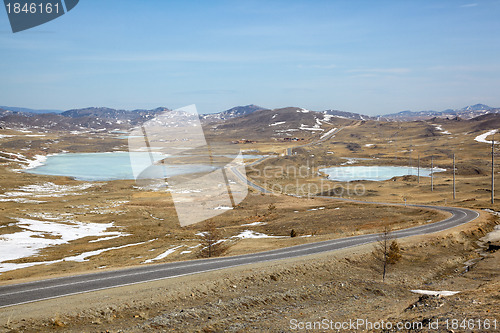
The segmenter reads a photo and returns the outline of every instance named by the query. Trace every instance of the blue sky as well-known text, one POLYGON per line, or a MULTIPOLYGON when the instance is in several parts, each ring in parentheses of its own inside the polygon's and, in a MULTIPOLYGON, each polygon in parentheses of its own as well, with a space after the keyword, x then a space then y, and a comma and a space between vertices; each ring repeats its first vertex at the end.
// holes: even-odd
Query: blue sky
POLYGON ((0 105, 63 109, 97 106, 131 109, 164 106, 175 108, 195 103, 201 113, 218 112, 237 105, 256 104, 266 107, 298 106, 314 110, 335 109, 374 115, 396 112, 408 109, 417 110, 456 108, 477 103, 500 107, 500 1, 370 1, 180 1, 82 0, 71 12, 42 26, 15 34, 11 32, 5 9, 0 8, 0 105))

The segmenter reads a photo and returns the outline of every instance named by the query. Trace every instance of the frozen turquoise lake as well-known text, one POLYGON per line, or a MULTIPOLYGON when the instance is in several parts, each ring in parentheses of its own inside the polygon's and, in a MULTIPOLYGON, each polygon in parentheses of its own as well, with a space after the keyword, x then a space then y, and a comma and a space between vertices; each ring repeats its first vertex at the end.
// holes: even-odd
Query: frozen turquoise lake
MULTIPOLYGON (((48 156, 43 164, 32 169, 26 170, 26 172, 36 174, 62 176, 72 177, 78 180, 91 181, 125 180, 134 178, 130 154, 134 154, 134 169, 139 170, 147 168, 150 164, 151 155, 156 162, 168 156, 158 153, 150 154, 146 152, 111 152, 109 153, 71 153, 48 156)), ((203 172, 210 172, 216 168, 208 165, 198 164, 187 164, 185 165, 160 165, 161 173, 168 177, 184 174, 203 172)))
MULTIPOLYGON (((341 181, 346 182, 358 180, 381 181, 390 179, 396 176, 417 175, 418 169, 415 167, 387 166, 347 166, 343 167, 333 167, 320 169, 320 171, 328 175, 329 180, 341 181)), ((427 177, 431 175, 431 168, 420 168, 420 176, 427 177)), ((445 171, 445 169, 434 168, 434 173, 445 171)))

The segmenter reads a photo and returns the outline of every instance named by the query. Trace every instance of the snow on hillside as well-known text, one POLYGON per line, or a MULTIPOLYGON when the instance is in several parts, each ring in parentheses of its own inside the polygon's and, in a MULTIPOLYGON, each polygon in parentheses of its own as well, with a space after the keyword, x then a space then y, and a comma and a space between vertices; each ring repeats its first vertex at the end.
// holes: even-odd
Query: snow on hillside
MULTIPOLYGON (((496 133, 497 133, 498 130, 496 129, 492 130, 491 130, 483 134, 476 136, 474 140, 478 142, 484 143, 488 143, 491 144, 491 140, 489 141, 486 140, 487 137, 492 135, 496 133)), ((498 144, 499 142, 500 141, 495 141, 494 144, 498 144)))
POLYGON ((322 135, 321 135, 320 139, 322 139, 333 133, 336 129, 337 131, 337 128, 334 128, 328 131, 322 135))
POLYGON ((107 230, 115 227, 113 222, 107 223, 88 223, 73 221, 64 216, 59 217, 53 216, 50 221, 39 220, 23 218, 16 218, 17 222, 11 224, 21 229, 21 231, 8 234, 3 234, 0 238, 0 272, 41 264, 53 263, 61 260, 50 262, 27 263, 23 264, 11 263, 4 263, 7 261, 15 260, 36 255, 43 249, 49 247, 68 243, 72 241, 87 237, 122 236, 122 232, 107 230), (54 222, 54 218, 60 220, 54 222))

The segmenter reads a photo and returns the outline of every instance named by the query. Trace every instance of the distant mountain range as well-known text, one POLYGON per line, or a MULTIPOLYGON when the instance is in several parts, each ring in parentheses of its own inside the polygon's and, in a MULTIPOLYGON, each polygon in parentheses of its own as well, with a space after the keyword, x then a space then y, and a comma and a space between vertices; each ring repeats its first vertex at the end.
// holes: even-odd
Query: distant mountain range
POLYGON ((14 111, 13 108, 6 109, 0 108, 0 127, 11 128, 25 128, 45 130, 45 129, 58 130, 111 130, 116 129, 123 130, 127 130, 152 118, 157 114, 169 110, 162 107, 151 110, 138 110, 130 111, 99 107, 89 107, 89 108, 70 110, 59 113, 37 113, 21 111, 14 111))
POLYGON ((459 109, 449 109, 442 111, 436 111, 432 110, 424 111, 403 111, 396 113, 383 115, 382 117, 391 120, 407 121, 416 120, 423 120, 433 118, 435 117, 440 118, 453 118, 458 117, 464 119, 471 119, 483 115, 491 113, 500 113, 500 108, 494 108, 484 104, 474 104, 476 105, 467 106, 463 108, 459 109))
POLYGON ((16 112, 31 113, 41 114, 48 113, 61 113, 64 112, 60 110, 44 109, 30 109, 28 108, 16 107, 0 106, 0 109, 12 111, 16 112))
POLYGON ((379 118, 366 115, 344 111, 334 110, 328 109, 330 110, 326 110, 322 111, 325 115, 326 114, 339 118, 349 119, 358 120, 376 120, 379 118))
MULTIPOLYGON (((495 108, 482 104, 477 104, 458 109, 449 109, 442 111, 405 111, 375 117, 351 112, 330 109, 321 111, 311 111, 295 107, 282 108, 271 110, 251 104, 244 106, 239 106, 217 113, 199 115, 203 124, 211 124, 219 128, 235 128, 245 124, 250 128, 254 128, 256 132, 261 132, 263 127, 265 133, 286 133, 303 128, 317 129, 320 122, 326 125, 334 122, 333 117, 339 120, 360 120, 403 121, 422 120, 434 118, 452 118, 471 119, 483 115, 500 113, 500 108, 495 108)), ((156 115, 170 110, 164 106, 149 110, 120 110, 103 107, 91 107, 66 111, 52 110, 37 110, 19 107, 0 107, 0 127, 52 129, 59 130, 81 130, 85 129, 98 130, 110 130, 114 129, 127 130, 152 118, 156 115)))

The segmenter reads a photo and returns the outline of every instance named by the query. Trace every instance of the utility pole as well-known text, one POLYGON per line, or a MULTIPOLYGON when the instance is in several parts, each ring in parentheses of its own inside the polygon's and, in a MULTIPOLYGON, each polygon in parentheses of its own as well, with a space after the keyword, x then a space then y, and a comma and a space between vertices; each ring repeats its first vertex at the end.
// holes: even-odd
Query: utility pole
POLYGON ((453 154, 453 200, 455 200, 456 196, 455 178, 455 154, 453 154))
POLYGON ((418 163, 417 174, 417 178, 419 184, 420 182, 420 157, 418 154, 418 163))
POLYGON ((431 192, 433 192, 433 156, 431 156, 431 192))
POLYGON ((411 146, 410 144, 409 160, 409 172, 410 170, 409 174, 412 175, 412 158, 411 154, 412 154, 411 150, 411 146))
POLYGON ((409 151, 409 174, 412 175, 413 175, 412 164, 412 140, 410 140, 409 151))
POLYGON ((492 138, 491 155, 491 204, 494 204, 494 133, 492 138))

